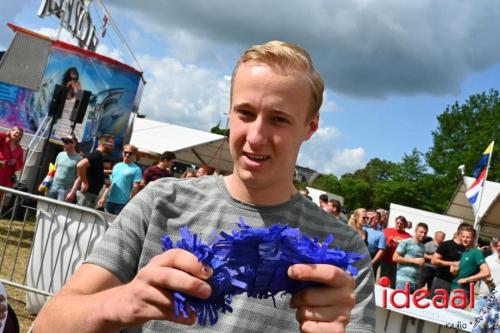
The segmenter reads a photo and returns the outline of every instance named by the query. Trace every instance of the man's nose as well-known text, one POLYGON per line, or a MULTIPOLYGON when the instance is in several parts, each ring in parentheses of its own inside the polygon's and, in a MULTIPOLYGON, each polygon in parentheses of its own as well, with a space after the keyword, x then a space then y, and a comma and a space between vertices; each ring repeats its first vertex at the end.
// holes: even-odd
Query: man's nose
POLYGON ((270 129, 269 127, 262 118, 258 117, 257 119, 250 124, 248 129, 247 136, 247 142, 252 146, 258 146, 267 144, 270 133, 270 129))

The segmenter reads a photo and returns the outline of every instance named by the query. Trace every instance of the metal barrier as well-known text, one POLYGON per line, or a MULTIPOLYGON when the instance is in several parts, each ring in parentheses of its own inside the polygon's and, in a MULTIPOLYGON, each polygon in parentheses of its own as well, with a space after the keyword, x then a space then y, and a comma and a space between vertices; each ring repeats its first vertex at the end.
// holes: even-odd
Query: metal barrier
POLYGON ((6 285, 26 291, 26 307, 29 312, 36 313, 40 310, 47 298, 60 289, 90 252, 97 240, 101 238, 108 226, 108 222, 105 215, 96 210, 0 186, 0 190, 4 195, 0 202, 0 281, 6 285))

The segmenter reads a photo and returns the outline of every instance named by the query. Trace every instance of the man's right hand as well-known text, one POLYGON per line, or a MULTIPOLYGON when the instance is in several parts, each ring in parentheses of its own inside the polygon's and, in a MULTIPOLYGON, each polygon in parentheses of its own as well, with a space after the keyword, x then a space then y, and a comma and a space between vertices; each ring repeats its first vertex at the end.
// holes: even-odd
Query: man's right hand
POLYGON ((83 192, 87 192, 89 188, 88 182, 83 182, 82 180, 80 191, 83 192))
POLYGON ((71 191, 72 192, 70 192, 66 195, 65 200, 66 202, 70 202, 70 203, 74 202, 75 198, 75 193, 71 191))
POLYGON ((415 264, 420 265, 418 266, 423 266, 425 263, 425 258, 421 257, 423 258, 415 258, 414 260, 415 264))
POLYGON ((193 324, 196 320, 196 314, 192 313, 187 319, 181 315, 175 316, 172 291, 178 291, 198 298, 207 299, 211 293, 211 287, 204 281, 212 275, 212 270, 200 262, 196 256, 182 249, 172 249, 153 258, 148 265, 139 270, 134 279, 129 283, 121 287, 115 304, 110 304, 110 310, 115 312, 116 320, 127 327, 140 325, 150 320, 167 320, 185 324, 193 324))

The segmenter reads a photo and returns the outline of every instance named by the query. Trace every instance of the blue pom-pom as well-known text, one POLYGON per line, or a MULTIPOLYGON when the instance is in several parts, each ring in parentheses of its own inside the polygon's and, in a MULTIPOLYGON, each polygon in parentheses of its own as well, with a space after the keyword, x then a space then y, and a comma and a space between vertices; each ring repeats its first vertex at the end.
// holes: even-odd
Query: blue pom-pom
MULTIPOLYGON (((198 323, 205 326, 208 321, 212 326, 217 322, 219 313, 232 312, 231 303, 233 296, 246 293, 248 297, 259 298, 273 298, 278 294, 293 294, 307 287, 321 285, 318 283, 293 280, 288 277, 287 270, 291 265, 300 263, 315 264, 332 264, 349 272, 355 277, 358 272, 352 264, 366 256, 354 253, 348 253, 336 248, 328 248, 334 239, 330 234, 322 243, 316 238, 312 239, 300 233, 299 229, 291 228, 287 225, 276 224, 269 227, 253 228, 245 224, 241 216, 238 225, 239 229, 233 230, 231 234, 221 232, 219 236, 214 238, 210 244, 203 243, 196 234, 192 235, 186 226, 180 230, 182 238, 176 242, 175 247, 191 252, 204 264, 210 266, 213 271, 213 276, 206 281, 212 288, 211 297, 205 300, 174 292, 174 311, 176 316, 188 317, 189 311, 195 311, 198 315, 198 323)), ((174 248, 173 241, 166 235, 161 238, 163 251, 174 248)))

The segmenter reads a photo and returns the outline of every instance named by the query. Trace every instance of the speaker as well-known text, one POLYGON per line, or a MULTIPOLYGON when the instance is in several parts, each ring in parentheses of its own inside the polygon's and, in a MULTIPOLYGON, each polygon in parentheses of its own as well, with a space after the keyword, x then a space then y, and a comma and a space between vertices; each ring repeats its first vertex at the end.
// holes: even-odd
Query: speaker
POLYGON ((50 103, 49 108, 48 116, 50 116, 55 120, 59 119, 61 117, 64 107, 66 100, 67 95, 68 93, 68 89, 67 87, 62 85, 56 84, 54 90, 52 98, 50 103))
POLYGON ((78 123, 82 123, 85 116, 91 95, 91 92, 86 90, 79 90, 76 95, 74 106, 69 118, 71 122, 78 123))

